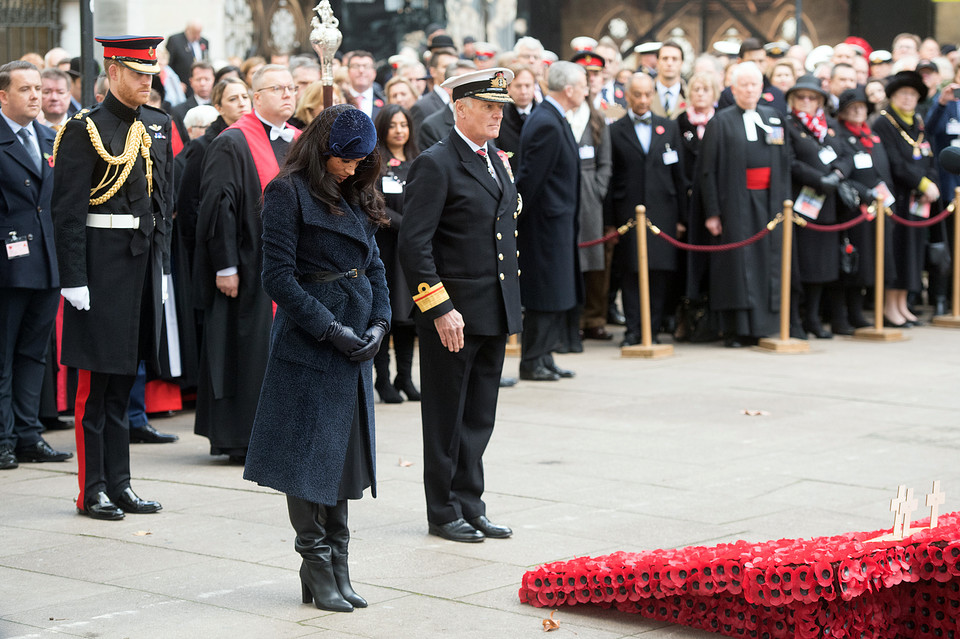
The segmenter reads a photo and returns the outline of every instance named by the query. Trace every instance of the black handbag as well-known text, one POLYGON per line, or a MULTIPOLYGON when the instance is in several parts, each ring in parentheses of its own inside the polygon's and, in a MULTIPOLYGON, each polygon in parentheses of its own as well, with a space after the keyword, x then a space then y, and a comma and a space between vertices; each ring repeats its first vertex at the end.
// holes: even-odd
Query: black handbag
POLYGON ((851 276, 857 274, 859 270, 859 265, 860 255, 856 248, 850 241, 845 232, 839 245, 840 255, 840 271, 843 276, 851 276))

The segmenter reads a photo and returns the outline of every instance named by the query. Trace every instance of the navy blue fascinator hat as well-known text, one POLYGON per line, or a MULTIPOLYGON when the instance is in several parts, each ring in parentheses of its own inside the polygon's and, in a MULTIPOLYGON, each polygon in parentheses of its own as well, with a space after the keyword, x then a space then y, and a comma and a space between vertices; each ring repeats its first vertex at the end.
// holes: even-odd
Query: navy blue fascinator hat
POLYGON ((329 151, 331 156, 343 159, 359 159, 365 157, 375 149, 377 141, 377 135, 375 127, 371 119, 363 112, 358 109, 348 107, 339 113, 331 126, 329 137, 329 151))

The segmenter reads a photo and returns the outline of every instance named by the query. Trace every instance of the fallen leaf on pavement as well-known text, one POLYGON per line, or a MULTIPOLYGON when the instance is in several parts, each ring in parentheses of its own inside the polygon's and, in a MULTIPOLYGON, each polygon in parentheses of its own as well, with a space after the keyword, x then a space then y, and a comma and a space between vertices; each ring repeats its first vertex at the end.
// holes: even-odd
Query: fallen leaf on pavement
POLYGON ((401 467, 409 467, 413 465, 413 462, 400 458, 398 464, 401 467))
POLYGON ((749 416, 769 416, 770 414, 769 412, 764 410, 746 409, 742 409, 741 414, 749 416))
POLYGON ((556 610, 552 610, 550 614, 550 619, 542 619, 543 631, 547 632, 555 630, 558 630, 560 627, 559 623, 553 619, 553 615, 555 614, 556 610))
POLYGON ((136 536, 147 536, 152 534, 152 532, 148 531, 137 531, 134 533, 132 533, 136 536))

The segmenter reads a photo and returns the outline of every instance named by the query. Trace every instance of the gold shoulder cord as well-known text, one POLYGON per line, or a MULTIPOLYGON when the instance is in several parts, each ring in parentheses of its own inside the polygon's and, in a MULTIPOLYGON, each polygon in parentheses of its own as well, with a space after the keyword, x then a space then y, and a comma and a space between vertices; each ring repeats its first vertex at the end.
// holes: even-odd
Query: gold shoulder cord
MULTIPOLYGON (((112 198, 125 182, 134 165, 138 154, 144 158, 148 188, 148 195, 152 194, 152 161, 149 152, 152 142, 142 122, 138 119, 131 125, 126 138, 124 152, 117 156, 110 155, 105 148, 95 124, 92 120, 86 119, 86 126, 91 143, 100 158, 109 165, 99 184, 90 190, 91 198, 88 203, 92 206, 102 204, 112 198), (92 196, 111 184, 106 192, 96 198, 92 196)), ((54 162, 56 157, 61 138, 66 127, 62 127, 58 133, 54 146, 54 162)))

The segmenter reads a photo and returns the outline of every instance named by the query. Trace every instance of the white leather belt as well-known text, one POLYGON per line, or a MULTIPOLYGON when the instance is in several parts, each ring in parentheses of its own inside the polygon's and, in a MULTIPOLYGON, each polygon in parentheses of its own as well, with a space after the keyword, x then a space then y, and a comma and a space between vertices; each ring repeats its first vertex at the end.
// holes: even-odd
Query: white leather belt
POLYGON ((141 218, 145 221, 148 219, 155 223, 152 215, 142 217, 142 218, 127 214, 108 214, 88 213, 86 221, 86 226, 96 228, 119 229, 139 229, 141 218))

